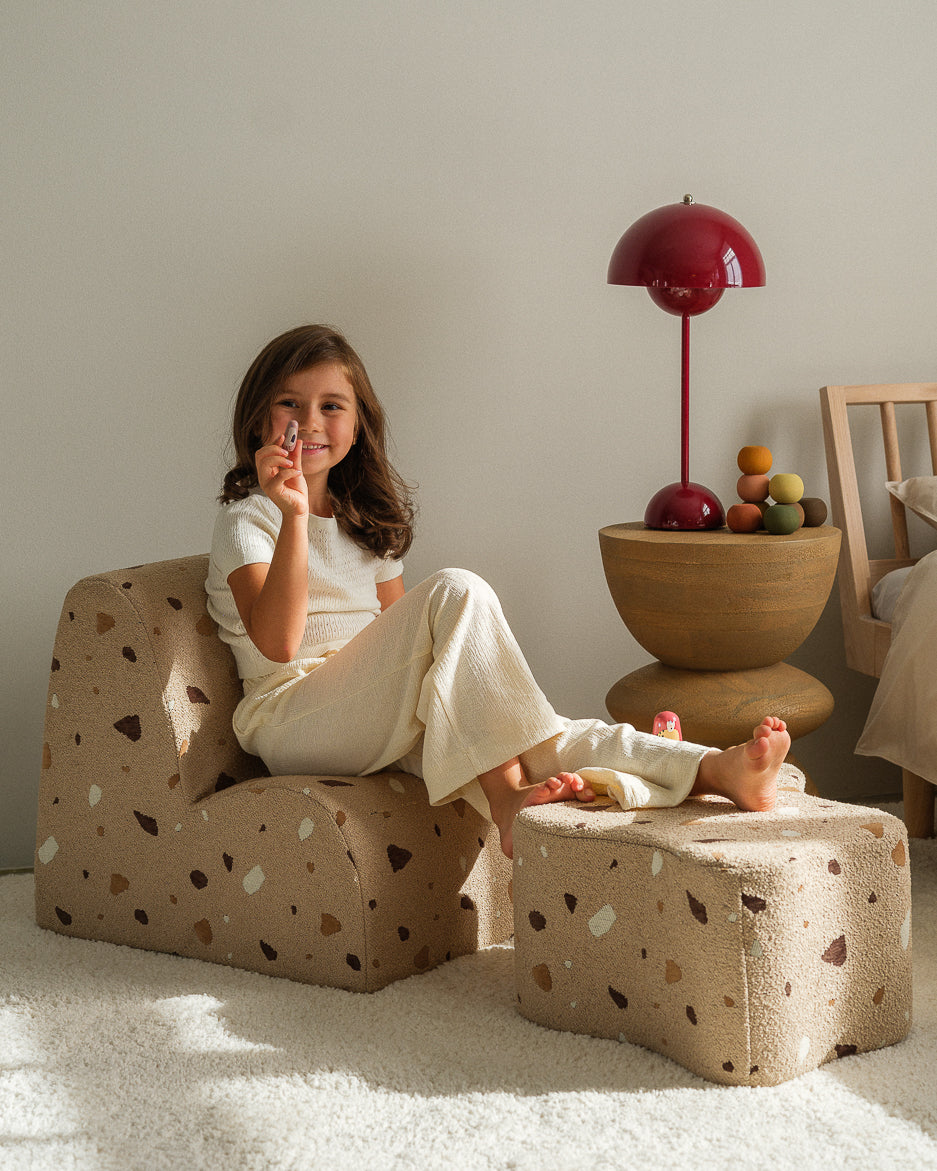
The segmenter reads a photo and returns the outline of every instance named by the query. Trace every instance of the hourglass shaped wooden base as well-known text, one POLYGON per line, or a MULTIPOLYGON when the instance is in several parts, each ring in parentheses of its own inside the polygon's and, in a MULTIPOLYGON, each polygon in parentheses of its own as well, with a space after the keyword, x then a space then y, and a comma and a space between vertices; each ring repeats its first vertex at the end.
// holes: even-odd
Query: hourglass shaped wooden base
POLYGON ((613 718, 651 732, 655 713, 666 708, 679 714, 685 739, 722 748, 746 740, 764 715, 771 714, 786 720, 793 740, 820 727, 833 711, 833 695, 816 678, 782 661, 802 644, 820 617, 835 579, 841 532, 832 526, 803 528, 791 535, 737 534, 725 530, 697 533, 655 531, 635 523, 605 527, 599 533, 606 579, 622 620, 639 643, 658 660, 623 677, 609 691, 606 703, 613 718))

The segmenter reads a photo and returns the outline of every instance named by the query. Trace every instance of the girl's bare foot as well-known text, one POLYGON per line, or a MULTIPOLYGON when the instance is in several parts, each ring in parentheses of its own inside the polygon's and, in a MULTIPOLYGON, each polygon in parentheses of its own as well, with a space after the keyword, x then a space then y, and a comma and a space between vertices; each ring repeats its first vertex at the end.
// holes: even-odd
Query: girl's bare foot
POLYGON ((726 797, 744 811, 771 811, 776 805, 778 772, 790 748, 790 738, 783 720, 769 715, 753 732, 753 738, 746 743, 722 751, 713 750, 702 758, 691 795, 711 794, 726 797))
POLYGON ((499 830, 502 850, 508 858, 513 858, 513 826, 517 813, 526 806, 573 799, 593 801, 596 794, 578 774, 563 773, 538 785, 529 785, 519 760, 515 758, 506 764, 479 776, 478 780, 488 800, 492 818, 499 830))

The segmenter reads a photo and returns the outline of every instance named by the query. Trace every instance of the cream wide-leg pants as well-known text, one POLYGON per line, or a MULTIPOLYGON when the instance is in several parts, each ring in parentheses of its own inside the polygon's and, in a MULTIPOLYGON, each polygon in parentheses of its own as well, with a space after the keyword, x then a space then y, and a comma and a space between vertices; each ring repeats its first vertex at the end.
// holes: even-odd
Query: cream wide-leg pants
POLYGON ((612 793, 624 808, 677 805, 688 796, 706 748, 638 732, 629 725, 610 725, 598 720, 568 720, 556 714, 536 683, 506 621, 496 595, 483 579, 467 571, 447 568, 408 591, 342 649, 306 674, 269 678, 267 687, 249 689, 234 715, 234 729, 245 750, 261 757, 274 775, 366 775, 396 766, 423 778, 432 805, 464 797, 490 821, 489 806, 476 777, 518 756, 530 783, 539 783, 561 772, 578 772, 598 791, 612 793))

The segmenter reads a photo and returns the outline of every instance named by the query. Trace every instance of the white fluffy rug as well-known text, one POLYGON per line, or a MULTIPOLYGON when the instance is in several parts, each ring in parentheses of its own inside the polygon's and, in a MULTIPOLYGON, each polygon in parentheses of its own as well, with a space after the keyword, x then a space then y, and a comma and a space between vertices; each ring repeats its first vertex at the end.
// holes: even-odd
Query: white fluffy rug
POLYGON ((914 1031, 904 1043, 885 1050, 840 1060, 775 1089, 725 1088, 706 1083, 659 1055, 628 1045, 545 1030, 522 1019, 514 1010, 511 947, 491 948, 368 996, 306 986, 194 961, 62 937, 36 928, 32 919, 32 876, 0 878, 0 1166, 6 1171, 29 1169, 116 1171, 283 1169, 523 1168, 532 1171, 585 1168, 937 1168, 937 841, 913 843, 914 1031))

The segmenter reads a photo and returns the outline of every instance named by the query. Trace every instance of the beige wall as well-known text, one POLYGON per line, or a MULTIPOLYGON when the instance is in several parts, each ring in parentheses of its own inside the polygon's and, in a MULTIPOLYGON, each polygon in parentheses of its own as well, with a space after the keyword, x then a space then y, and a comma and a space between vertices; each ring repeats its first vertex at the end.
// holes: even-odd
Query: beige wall
MULTIPOLYGON (((407 564, 410 582, 445 564, 470 566, 491 579, 546 691, 565 715, 603 715, 607 687, 648 658, 622 627, 605 588, 595 533, 601 525, 639 517, 655 488, 678 476, 678 324, 638 290, 607 287, 604 271, 616 239, 638 215, 689 193, 742 219, 766 256, 768 286, 734 293, 693 326, 693 476, 731 498, 738 446, 763 441, 819 495, 827 495, 816 388, 827 382, 934 379, 936 108, 931 96, 937 29, 930 0, 898 0, 890 5, 747 0, 497 0, 274 2, 6 0, 2 15, 4 263, 1 355, 5 478, 0 866, 30 863, 43 713, 54 628, 65 592, 79 576, 208 548, 231 396, 247 363, 268 337, 306 319, 340 324, 360 350, 391 414, 399 468, 423 489, 419 541, 407 564)), ((896 770, 850 755, 873 689, 844 666, 835 602, 797 659, 836 691, 837 715, 800 748, 823 791, 848 797, 896 790, 896 770)))

